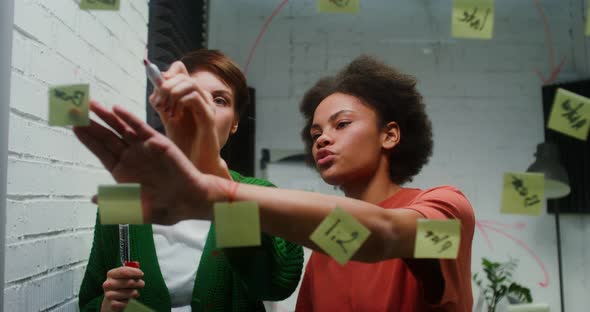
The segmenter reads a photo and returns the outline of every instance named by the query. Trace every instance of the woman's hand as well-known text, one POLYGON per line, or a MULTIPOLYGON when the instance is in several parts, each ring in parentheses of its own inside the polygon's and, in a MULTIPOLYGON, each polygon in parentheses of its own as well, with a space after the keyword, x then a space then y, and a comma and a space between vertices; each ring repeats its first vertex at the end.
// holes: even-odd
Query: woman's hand
POLYGON ((93 99, 90 103, 90 109, 113 129, 116 133, 93 121, 89 126, 74 126, 74 131, 79 140, 95 154, 118 183, 141 183, 141 197, 144 223, 151 223, 169 225, 185 219, 211 219, 212 201, 210 197, 213 185, 208 177, 197 170, 176 145, 131 113, 119 107, 115 107, 113 112, 96 103, 93 99))
POLYGON ((123 311, 127 305, 129 299, 139 297, 139 289, 145 287, 145 282, 141 279, 143 276, 143 272, 139 269, 131 267, 118 267, 107 272, 107 278, 103 284, 104 298, 101 307, 101 311, 105 312, 116 311, 123 311))
POLYGON ((172 64, 169 70, 163 73, 164 81, 159 88, 155 88, 149 99, 150 103, 160 116, 168 137, 183 151, 200 171, 218 175, 229 176, 228 170, 222 168, 219 154, 221 148, 215 126, 215 103, 211 94, 200 87, 190 75, 182 62, 177 61, 172 64))

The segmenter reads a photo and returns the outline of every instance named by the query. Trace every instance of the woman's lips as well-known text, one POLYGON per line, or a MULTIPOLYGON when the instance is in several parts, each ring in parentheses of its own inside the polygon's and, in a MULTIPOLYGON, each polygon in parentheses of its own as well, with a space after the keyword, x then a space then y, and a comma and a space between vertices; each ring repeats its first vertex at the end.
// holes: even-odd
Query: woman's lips
POLYGON ((335 156, 331 151, 327 150, 319 150, 316 156, 316 164, 319 166, 325 165, 332 161, 335 157, 335 156))
POLYGON ((335 157, 335 155, 329 155, 317 160, 317 165, 322 166, 327 164, 331 162, 332 162, 335 157))

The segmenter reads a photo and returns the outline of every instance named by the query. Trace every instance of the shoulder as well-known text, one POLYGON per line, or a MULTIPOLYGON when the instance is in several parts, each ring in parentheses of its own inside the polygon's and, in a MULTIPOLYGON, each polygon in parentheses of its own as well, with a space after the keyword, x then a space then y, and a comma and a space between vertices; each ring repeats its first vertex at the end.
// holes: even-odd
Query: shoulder
POLYGON ((427 210, 436 210, 443 214, 448 218, 457 218, 465 221, 474 219, 474 213, 471 204, 463 192, 458 189, 457 187, 449 185, 443 185, 421 191, 416 196, 410 205, 413 206, 419 206, 427 210))
POLYGON ((233 180, 240 183, 256 185, 270 187, 275 187, 275 185, 268 181, 263 179, 252 177, 250 177, 244 176, 239 173, 232 170, 230 170, 230 173, 233 180))

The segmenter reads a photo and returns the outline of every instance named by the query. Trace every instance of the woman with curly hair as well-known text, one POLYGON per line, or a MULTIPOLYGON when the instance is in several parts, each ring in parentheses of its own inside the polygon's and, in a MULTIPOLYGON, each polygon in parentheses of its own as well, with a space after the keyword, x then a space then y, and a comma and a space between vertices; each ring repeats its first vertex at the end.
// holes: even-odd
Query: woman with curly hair
POLYGON ((97 106, 92 109, 120 134, 92 129, 97 123, 88 128, 78 127, 74 129, 81 141, 95 153, 115 178, 120 177, 142 184, 144 217, 150 222, 171 223, 187 218, 210 219, 213 203, 226 200, 257 201, 260 212, 260 225, 263 232, 281 237, 314 250, 306 269, 297 303, 297 311, 471 311, 472 303, 470 272, 471 245, 475 223, 473 209, 464 195, 454 186, 440 186, 425 190, 403 187, 426 163, 432 151, 432 128, 414 78, 368 56, 360 56, 335 76, 322 79, 305 96, 301 108, 306 121, 303 133, 308 158, 326 182, 339 187, 346 197, 291 190, 266 188, 227 181, 195 170, 175 146, 143 122, 122 108, 115 107, 113 113, 97 106), (335 207, 339 207, 369 229, 370 235, 345 266, 338 264, 310 239, 310 235, 335 207), (461 224, 461 241, 456 259, 413 259, 418 219, 458 219, 461 224), (127 145, 113 156, 106 146, 114 141, 123 142, 127 145), (230 195, 225 189, 235 190, 230 195))

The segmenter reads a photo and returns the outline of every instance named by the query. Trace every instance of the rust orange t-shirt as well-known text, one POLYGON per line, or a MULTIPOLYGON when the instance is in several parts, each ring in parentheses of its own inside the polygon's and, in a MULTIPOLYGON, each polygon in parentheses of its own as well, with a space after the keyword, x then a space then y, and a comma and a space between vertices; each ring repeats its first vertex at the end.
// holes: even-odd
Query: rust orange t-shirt
POLYGON ((471 247, 475 223, 473 210, 467 199, 457 188, 450 186, 441 186, 423 191, 418 189, 404 188, 378 205, 388 209, 402 208, 415 210, 428 219, 459 219, 461 223, 461 241, 457 259, 438 259, 444 283, 442 298, 439 302, 427 302, 424 291, 434 283, 426 272, 421 272, 421 261, 433 261, 420 259, 394 259, 373 263, 366 263, 351 261, 342 266, 330 257, 321 253, 313 252, 306 268, 296 306, 296 311, 443 311, 471 312, 473 303, 471 284, 471 247))

